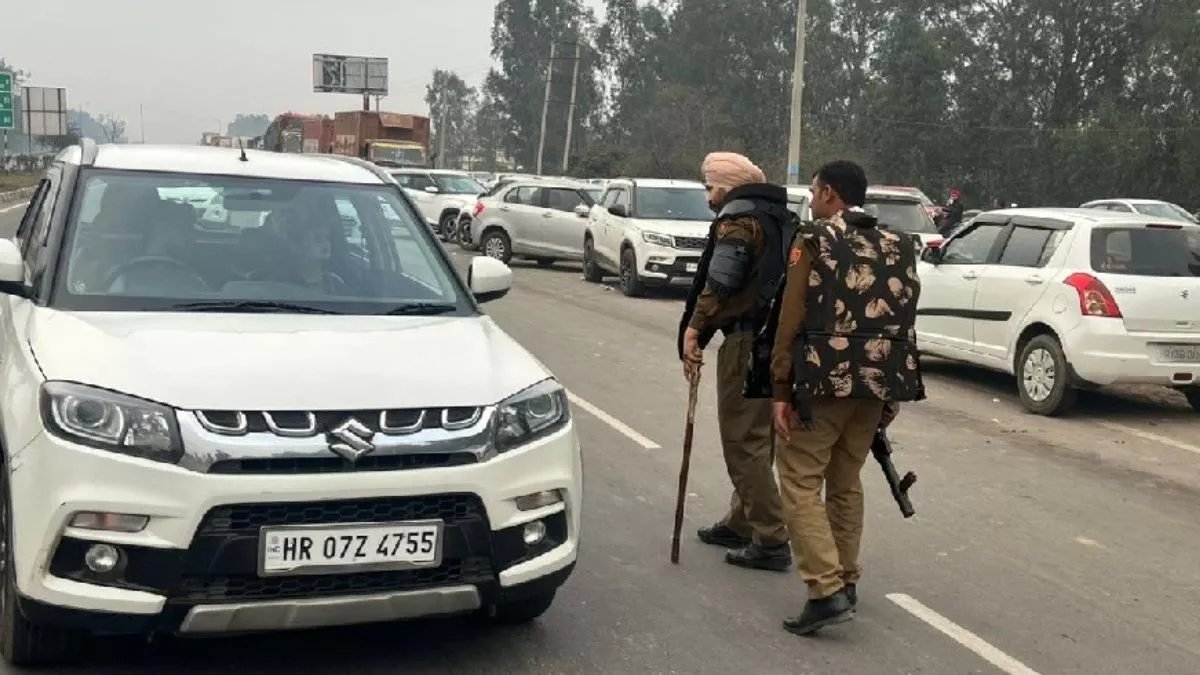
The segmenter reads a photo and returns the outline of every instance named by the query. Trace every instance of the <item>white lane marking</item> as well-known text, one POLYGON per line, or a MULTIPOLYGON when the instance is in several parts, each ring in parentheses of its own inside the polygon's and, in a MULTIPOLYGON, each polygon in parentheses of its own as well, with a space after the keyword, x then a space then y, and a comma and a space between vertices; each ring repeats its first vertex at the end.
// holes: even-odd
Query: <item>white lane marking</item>
POLYGON ((660 445, 642 435, 616 418, 568 390, 567 394, 570 401, 573 405, 578 406, 643 448, 648 450, 659 449, 660 445))
POLYGON ((894 593, 885 596, 890 600, 913 615, 1009 675, 1040 675, 1037 672, 987 642, 973 633, 949 620, 910 596, 905 594, 894 593))
POLYGON ((27 206, 28 202, 23 202, 12 205, 0 208, 0 213, 6 213, 13 210, 27 206))
POLYGON ((1169 446, 1195 454, 1200 455, 1200 447, 1193 445, 1168 437, 1140 430, 1123 424, 1102 421, 1097 423, 1103 427, 1128 434, 1141 439, 1169 446))

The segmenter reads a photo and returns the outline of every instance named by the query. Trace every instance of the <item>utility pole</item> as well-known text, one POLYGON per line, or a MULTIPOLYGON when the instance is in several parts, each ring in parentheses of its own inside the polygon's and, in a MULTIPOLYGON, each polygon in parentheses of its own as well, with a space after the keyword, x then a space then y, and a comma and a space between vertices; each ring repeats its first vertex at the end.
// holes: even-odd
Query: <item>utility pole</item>
POLYGON ((445 153, 447 130, 447 123, 448 113, 444 104, 439 123, 438 140, 438 149, 437 168, 446 169, 445 158, 445 153))
POLYGON ((140 136, 141 144, 145 144, 144 119, 144 104, 139 104, 139 116, 140 136))
POLYGON ((794 73, 787 164, 788 184, 795 185, 801 184, 800 171, 803 91, 804 85, 806 0, 797 0, 797 16, 794 73))
POLYGON ((576 42, 571 93, 568 111, 566 131, 562 162, 562 173, 565 175, 568 171, 569 159, 570 153, 574 118, 576 107, 577 89, 581 57, 582 53, 582 40, 577 38, 576 42))
POLYGON ((543 159, 546 137, 548 112, 551 94, 552 78, 556 55, 556 44, 552 41, 551 46, 550 58, 547 64, 547 69, 545 81, 545 87, 540 129, 539 140, 536 163, 536 174, 540 176, 543 172, 543 159))

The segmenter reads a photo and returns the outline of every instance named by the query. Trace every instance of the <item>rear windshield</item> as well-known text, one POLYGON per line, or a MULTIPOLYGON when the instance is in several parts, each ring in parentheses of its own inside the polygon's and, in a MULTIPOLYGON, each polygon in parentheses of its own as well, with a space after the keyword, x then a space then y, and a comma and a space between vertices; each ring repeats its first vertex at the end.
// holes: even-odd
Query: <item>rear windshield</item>
POLYGON ((936 226, 921 203, 916 201, 889 199, 868 196, 864 206, 864 210, 877 218, 881 226, 891 231, 907 233, 924 233, 933 234, 937 233, 936 226))
POLYGON ((1200 228, 1191 227, 1178 229, 1158 228, 1100 228, 1093 230, 1091 244, 1091 265, 1095 271, 1113 274, 1142 276, 1193 277, 1200 276, 1200 228))

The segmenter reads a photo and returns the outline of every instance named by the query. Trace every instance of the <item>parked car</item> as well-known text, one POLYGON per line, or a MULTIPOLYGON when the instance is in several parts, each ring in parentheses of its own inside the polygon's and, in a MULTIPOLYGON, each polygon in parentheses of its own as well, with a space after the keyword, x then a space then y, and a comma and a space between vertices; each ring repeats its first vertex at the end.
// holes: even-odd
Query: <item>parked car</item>
POLYGON ((902 192, 916 197, 920 202, 930 217, 934 219, 939 215, 941 208, 920 189, 916 187, 906 186, 877 185, 871 186, 867 189, 876 189, 889 192, 902 192))
POLYGON ((679 281, 689 282, 696 272, 713 217, 703 184, 693 181, 635 178, 623 178, 610 181, 598 205, 592 207, 583 239, 584 275, 586 280, 598 284, 606 274, 619 275, 621 291, 628 296, 641 296, 651 286, 663 286, 679 281))
POLYGON ((1167 201, 1144 199, 1108 199, 1092 201, 1084 204, 1080 208, 1100 209, 1123 213, 1136 213, 1157 218, 1164 218, 1196 224, 1200 222, 1195 216, 1179 205, 1167 201))
POLYGON ((459 171, 412 168, 408 169, 393 169, 389 171, 422 213, 426 222, 444 241, 453 237, 459 214, 470 207, 477 196, 486 192, 486 188, 467 173, 459 171))
POLYGON ((863 210, 879 219, 880 226, 894 232, 909 234, 914 236, 922 248, 931 244, 938 245, 942 240, 937 227, 920 197, 909 190, 880 187, 868 187, 863 210))
POLYGON ((4 394, 0 407, 0 653, 8 664, 34 666, 68 658, 88 633, 205 635, 303 628, 481 612, 500 622, 528 622, 545 612, 576 561, 581 518, 581 454, 566 392, 544 367, 481 312, 480 304, 507 294, 513 273, 496 259, 475 258, 463 279, 390 174, 364 160, 198 146, 104 145, 86 140, 59 153, 37 187, 13 239, 0 240, 0 375, 4 394), (160 189, 199 184, 218 192, 228 212, 269 213, 261 225, 238 232, 202 231, 192 206, 161 198, 160 189))
POLYGON ((572 182, 541 180, 519 180, 508 184, 495 194, 479 200, 472 211, 471 241, 478 241, 483 254, 506 263, 514 256, 533 260, 542 266, 548 266, 559 260, 579 261, 583 259, 582 244, 584 231, 590 209, 595 202, 587 186, 572 182))
POLYGON ((916 327, 922 351, 1016 375, 1021 403, 1032 413, 1058 415, 1070 409, 1078 389, 1117 384, 1155 384, 1182 389, 1193 408, 1200 410, 1200 226, 1166 219, 1094 209, 1043 209, 1025 208, 984 212, 938 247, 925 249, 918 267, 922 286, 916 327))

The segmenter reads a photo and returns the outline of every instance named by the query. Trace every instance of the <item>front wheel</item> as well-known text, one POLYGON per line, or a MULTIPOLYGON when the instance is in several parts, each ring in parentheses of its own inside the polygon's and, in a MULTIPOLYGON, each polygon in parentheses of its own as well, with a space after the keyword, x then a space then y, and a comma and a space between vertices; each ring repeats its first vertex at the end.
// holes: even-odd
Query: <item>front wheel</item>
POLYGON ((1062 415, 1074 405, 1078 392, 1069 382, 1069 365, 1059 341, 1051 335, 1038 335, 1026 343, 1020 354, 1016 369, 1019 396, 1024 407, 1035 414, 1050 416, 1062 415))
POLYGON ((594 242, 590 237, 584 240, 583 263, 583 273, 585 281, 592 283, 601 283, 604 277, 604 273, 597 263, 594 247, 594 242))
POLYGON ((620 273, 620 284, 622 292, 628 297, 639 297, 644 295, 646 290, 644 283, 638 278, 637 269, 636 254, 632 248, 626 248, 621 252, 620 273))
POLYGON ((550 591, 541 594, 518 600, 504 602, 491 606, 488 610, 488 616, 495 623, 507 625, 516 625, 528 623, 535 620, 545 613, 551 606, 555 598, 555 591, 550 591))
POLYGON ((34 624, 23 615, 17 603, 17 590, 11 543, 13 539, 6 477, 7 473, 6 467, 0 464, 0 501, 0 580, 0 653, 7 664, 20 667, 33 667, 61 663, 69 660, 80 652, 86 636, 79 632, 34 624))
POLYGON ((480 247, 485 255, 500 261, 506 264, 510 262, 512 255, 511 246, 511 242, 506 233, 501 230, 494 229, 484 234, 480 243, 480 247))
POLYGON ((456 227, 456 214, 450 213, 443 216, 440 221, 438 230, 439 236, 443 241, 448 242, 452 241, 455 235, 456 227))

